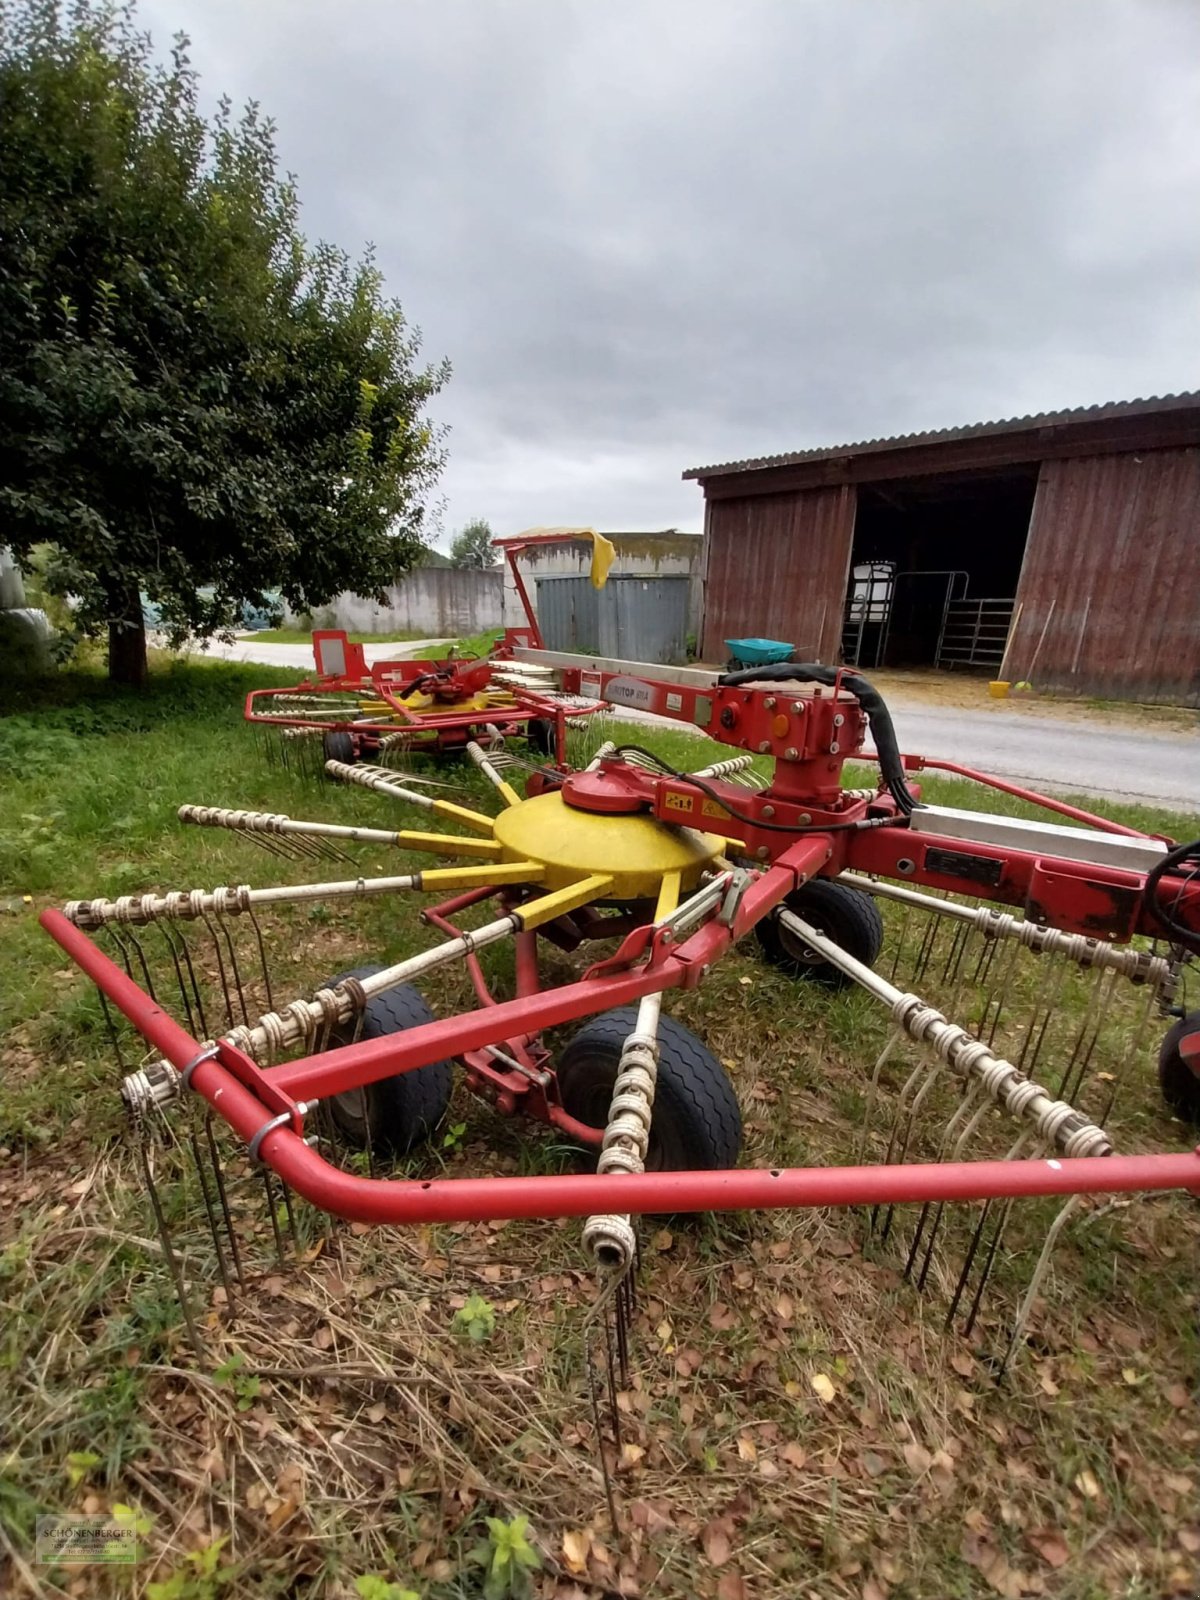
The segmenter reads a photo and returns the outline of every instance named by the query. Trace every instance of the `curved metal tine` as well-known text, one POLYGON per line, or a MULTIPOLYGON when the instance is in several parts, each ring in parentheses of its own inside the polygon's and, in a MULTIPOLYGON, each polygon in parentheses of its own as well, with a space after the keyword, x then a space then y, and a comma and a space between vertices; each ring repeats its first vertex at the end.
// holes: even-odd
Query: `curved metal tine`
POLYGON ((1034 1301, 1046 1273, 1059 1235, 1069 1218, 1080 1203, 1081 1195, 1075 1194, 1067 1197, 1047 1229, 1042 1248, 1016 1315, 1010 1337, 999 1366, 999 1376, 1006 1372, 1021 1339, 1034 1301))
POLYGON ((893 1027, 877 1057, 869 1085, 856 1153, 856 1158, 859 1164, 863 1163, 865 1157, 878 1094, 881 1071, 897 1045, 905 1036, 903 1028, 893 1027))
POLYGON ((259 1168, 263 1184, 267 1208, 274 1238, 277 1262, 282 1267, 285 1263, 282 1235, 277 1214, 271 1170, 263 1163, 259 1168))
MULTIPOLYGON (((909 1092, 922 1076, 926 1068, 925 1061, 919 1061, 909 1074, 898 1096, 883 1162, 884 1166, 892 1164, 901 1117, 907 1102, 909 1092)), ((869 1223, 869 1232, 874 1232, 881 1205, 877 1203, 871 1209, 869 1223)))
MULTIPOLYGON (((935 1084, 942 1077, 942 1069, 945 1064, 940 1057, 926 1058, 924 1063, 925 1075, 924 1080, 909 1106, 901 1146, 894 1160, 903 1163, 908 1151, 917 1114, 935 1084)), ((881 1239, 887 1240, 897 1210, 895 1204, 888 1204, 881 1232, 881 1239)), ((894 1159, 889 1152, 888 1164, 894 1159)))
POLYGON ((991 1003, 991 996, 988 988, 1000 941, 994 937, 989 937, 985 935, 980 940, 981 950, 970 979, 971 988, 982 1002, 982 1009, 978 1015, 970 1013, 968 1030, 974 1033, 976 1037, 981 1037, 983 1016, 991 1003))
MULTIPOLYGON (((995 1262, 1000 1244, 1012 1214, 1015 1201, 1010 1198, 1004 1202, 997 1219, 990 1244, 978 1279, 972 1303, 963 1328, 964 1335, 969 1337, 973 1331, 983 1300, 984 1292, 995 1262)), ((1023 1133, 1004 1159, 1014 1159, 1026 1143, 1029 1135, 1023 1133)), ((1033 1153, 1036 1157, 1039 1150, 1044 1149, 1044 1145, 1039 1145, 1033 1153)))
POLYGON ((187 1028, 194 1035, 198 1034, 197 1020, 193 1013, 191 1001, 180 960, 173 929, 171 919, 164 918, 155 925, 161 940, 165 945, 172 961, 179 995, 187 1028))
POLYGON ((219 1228, 216 1201, 210 1186, 197 1130, 196 1107, 190 1104, 187 1114, 188 1132, 187 1141, 201 1194, 220 1275, 225 1292, 227 1305, 232 1309, 233 1301, 233 1290, 219 1228))
POLYGON ((256 943, 266 1000, 266 1011, 275 1011, 268 962, 261 927, 252 906, 243 913, 253 930, 256 943))
POLYGON ((942 981, 953 984, 957 987, 963 959, 970 937, 974 931, 970 924, 956 923, 952 931, 952 935, 942 971, 942 981))
POLYGON ((1073 1046, 1053 1093, 1054 1098, 1070 1100, 1080 1085, 1092 1058, 1112 999, 1119 974, 1114 970, 1094 969, 1091 984, 1073 1046))
POLYGON ((1118 1095, 1135 1063, 1143 1057, 1145 1039, 1155 1013, 1159 996, 1158 986, 1147 984, 1145 999, 1125 1050, 1119 1054, 1116 1072, 1111 1075, 1111 1083, 1107 1097, 1095 1121, 1102 1127, 1108 1124, 1118 1095))
POLYGON ((1017 968, 1021 947, 1015 940, 1008 943, 1007 955, 999 984, 992 990, 980 1019, 979 1036, 990 1048, 994 1047, 997 1033, 1003 1014, 1013 976, 1017 968), (987 1018, 991 1009, 990 1026, 987 1018))
POLYGON ((1029 1077, 1034 1075, 1050 1021, 1058 1009, 1067 975, 1067 961, 1061 957, 1041 957, 1046 963, 1034 1002, 1030 1012, 1030 1021, 1015 1065, 1029 1077), (1054 993, 1048 998, 1043 998, 1052 987, 1054 993), (1056 986, 1052 985, 1057 970, 1058 981, 1056 986), (1040 1026, 1036 1025, 1040 1013, 1040 1026))
MULTIPOLYGON (((967 1143, 991 1108, 992 1102, 976 1084, 965 1095, 954 1115, 946 1127, 942 1146, 937 1157, 939 1161, 949 1159, 957 1161, 967 1143), (966 1114, 974 1104, 974 1109, 951 1147, 949 1143, 957 1119, 966 1114)), ((941 1200, 933 1208, 933 1217, 917 1282, 917 1292, 923 1291, 932 1265, 934 1251, 947 1203, 941 1200)), ((910 1274, 930 1207, 927 1202, 923 1207, 914 1237, 914 1245, 905 1269, 905 1277, 910 1274)))
POLYGON ((889 976, 891 981, 896 982, 900 962, 907 945, 907 937, 911 921, 913 908, 905 903, 903 907, 896 939, 896 945, 889 976))
POLYGON ((102 931, 116 948, 127 977, 135 981, 131 956, 129 948, 124 936, 124 928, 115 921, 107 924, 102 931))
POLYGON ((129 1070, 122 1051, 119 1034, 115 1025, 107 997, 97 984, 96 991, 100 1001, 106 1027, 113 1050, 117 1067, 121 1075, 125 1076, 129 1070))
MULTIPOLYGON (((600 1461, 611 1525, 616 1535, 619 1531, 616 1501, 604 1446, 603 1425, 592 1349, 593 1339, 585 1335, 584 1362, 587 1373, 597 1455, 600 1461)), ((615 1402, 611 1337, 608 1327, 608 1315, 606 1310, 601 1316, 606 1357, 607 1383, 614 1436, 620 1453, 619 1415, 615 1402)))
POLYGON ((912 975, 912 982, 914 987, 923 980, 938 937, 943 919, 940 913, 930 913, 929 924, 918 948, 918 952, 912 975))
POLYGON ((145 984, 146 990, 153 1002, 158 1003, 151 972, 143 946, 131 926, 124 929, 125 936, 133 947, 145 984))
POLYGON ((169 1227, 156 1184, 149 1155, 149 1134, 144 1118, 132 1118, 133 1132, 143 1179, 154 1217, 156 1228, 174 1285, 190 1342, 197 1357, 202 1360, 207 1360, 207 1353, 197 1325, 180 1262, 174 1248, 169 1227))
POLYGON ((209 1111, 205 1118, 205 1133, 211 1159, 219 1202, 229 1243, 236 1276, 240 1287, 245 1288, 245 1281, 237 1235, 233 1220, 224 1177, 224 1171, 214 1131, 214 1113, 209 1111))
POLYGON ((205 1016, 202 991, 192 962, 190 948, 186 935, 180 927, 172 926, 169 922, 163 924, 164 928, 171 928, 185 966, 194 1004, 196 1017, 199 1023, 198 1037, 202 1039, 208 1037, 209 1030, 205 1016))
POLYGON ((237 1025, 233 1010, 220 942, 208 915, 204 914, 199 919, 204 925, 209 935, 215 956, 224 1004, 225 1024, 230 1030, 237 1025))

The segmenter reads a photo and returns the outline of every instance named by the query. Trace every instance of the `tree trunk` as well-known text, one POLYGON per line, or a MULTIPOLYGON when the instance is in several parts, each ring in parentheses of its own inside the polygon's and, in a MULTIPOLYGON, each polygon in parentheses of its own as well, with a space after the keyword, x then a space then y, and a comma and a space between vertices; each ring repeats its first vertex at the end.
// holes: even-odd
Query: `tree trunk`
POLYGON ((147 655, 145 622, 137 584, 110 592, 110 614, 108 628, 108 666, 110 681, 132 685, 143 685, 147 676, 147 655))

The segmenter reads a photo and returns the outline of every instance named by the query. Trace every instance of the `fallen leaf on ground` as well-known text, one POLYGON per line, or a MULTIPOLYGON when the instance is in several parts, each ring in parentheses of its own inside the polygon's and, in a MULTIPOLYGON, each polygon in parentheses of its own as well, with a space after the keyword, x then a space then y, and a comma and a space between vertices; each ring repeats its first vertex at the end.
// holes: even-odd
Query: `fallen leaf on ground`
POLYGON ((1099 1483, 1091 1469, 1084 1468, 1074 1479, 1074 1485, 1086 1498, 1095 1499, 1099 1497, 1101 1492, 1099 1483))
POLYGON ((726 1516, 712 1519, 701 1532, 701 1545, 708 1560, 714 1566, 720 1566, 729 1560, 732 1553, 731 1535, 733 1531, 732 1519, 726 1516))
POLYGON ((911 1441, 903 1447, 904 1459, 910 1470, 915 1475, 920 1475, 929 1471, 933 1462, 933 1455, 922 1445, 916 1441, 911 1441))
POLYGON ((717 1600, 747 1600, 748 1594, 745 1581, 740 1574, 734 1571, 729 1571, 721 1574, 716 1590, 717 1600))
POLYGON ((1061 1533, 1055 1529, 1046 1528, 1032 1531, 1026 1535, 1026 1541, 1032 1550, 1051 1567, 1057 1570, 1066 1564, 1070 1556, 1069 1548, 1061 1533))
POLYGON ((562 1537, 562 1550, 565 1561, 570 1571, 579 1574, 586 1571, 588 1554, 591 1546, 591 1534, 586 1530, 567 1530, 562 1537))
POLYGON ((831 1379, 825 1373, 816 1373, 810 1379, 811 1386, 814 1392, 823 1403, 830 1404, 836 1397, 836 1389, 831 1379))

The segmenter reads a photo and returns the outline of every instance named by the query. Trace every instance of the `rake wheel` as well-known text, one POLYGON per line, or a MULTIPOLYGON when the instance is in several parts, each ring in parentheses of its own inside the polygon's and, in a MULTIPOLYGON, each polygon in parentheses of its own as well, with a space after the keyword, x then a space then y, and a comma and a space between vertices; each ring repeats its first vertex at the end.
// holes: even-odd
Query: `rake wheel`
POLYGON ((1164 1037, 1160 1050, 1158 1064, 1159 1083, 1164 1100, 1174 1114, 1189 1122, 1200 1124, 1200 1079, 1181 1053, 1180 1046, 1184 1037, 1200 1031, 1200 1011, 1194 1011, 1176 1022, 1164 1037))
MULTIPOLYGON (((390 1156, 401 1156, 429 1137, 445 1114, 452 1092, 452 1069, 450 1061, 441 1061, 332 1097, 328 1107, 341 1135, 351 1144, 390 1156)), ((349 1023, 334 1031, 330 1043, 343 1046, 355 1038, 372 1039, 393 1035, 435 1020, 432 1011, 419 991, 410 985, 402 985, 371 998, 362 1012, 360 1029, 349 1023)), ((383 970, 375 963, 344 972, 329 980, 331 987, 347 978, 364 979, 383 970)))
MULTIPOLYGON (((738 1158, 742 1134, 740 1111, 730 1080, 720 1062, 692 1032, 665 1015, 658 1023, 658 1057, 654 1109, 645 1166, 648 1171, 717 1170, 734 1166, 738 1158)), ((571 1115, 593 1127, 606 1126, 622 1048, 637 1023, 637 1006, 627 1006, 600 1013, 577 1032, 563 1052, 555 1070, 562 1104, 571 1115)))
MULTIPOLYGON (((804 919, 864 965, 873 966, 883 945, 883 921, 878 907, 869 896, 851 887, 819 878, 787 895, 782 905, 804 919)), ((852 979, 807 946, 773 914, 756 924, 755 932, 765 959, 789 977, 811 981, 836 990, 852 983, 852 979)))
POLYGON ((325 760, 335 760, 349 764, 355 763, 359 757, 353 736, 347 731, 331 730, 324 733, 322 743, 325 760))

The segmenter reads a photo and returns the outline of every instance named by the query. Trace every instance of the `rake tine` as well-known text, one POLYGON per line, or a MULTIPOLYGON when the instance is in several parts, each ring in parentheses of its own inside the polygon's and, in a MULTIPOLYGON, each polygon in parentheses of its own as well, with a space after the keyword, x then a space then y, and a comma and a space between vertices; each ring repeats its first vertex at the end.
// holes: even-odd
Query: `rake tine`
POLYGON ((1000 983, 989 998, 980 1022, 980 1036, 984 1037, 983 1031, 987 1017, 987 1012, 993 1007, 990 1026, 986 1036, 986 1041, 990 1046, 994 1044, 1006 1003, 1011 982, 1016 969, 1020 947, 1014 942, 1008 946, 1008 959, 1005 964, 1000 983))
POLYGON ((100 1000, 107 1030, 114 1053, 118 1070, 123 1077, 127 1074, 128 1068, 121 1047, 119 1035, 114 1022, 107 997, 102 989, 97 984, 96 991, 100 1000))
POLYGON ((205 1130, 219 1202, 228 1238, 236 1276, 240 1287, 244 1289, 245 1281, 238 1242, 227 1194, 223 1168, 214 1132, 214 1115, 210 1110, 205 1119, 205 1130))
MULTIPOLYGON (((596 1448, 600 1462, 611 1525, 615 1534, 619 1534, 620 1525, 618 1521, 615 1495, 604 1446, 602 1422, 595 1370, 588 1340, 584 1353, 596 1441, 596 1448)), ((610 1352, 608 1362, 610 1393, 613 1397, 611 1408, 613 1417, 614 1434, 619 1440, 619 1426, 615 1401, 615 1393, 611 1385, 612 1373, 610 1352)))
POLYGON ((1118 975, 1114 969, 1094 972, 1092 986, 1072 1051, 1055 1092, 1056 1098, 1067 1099, 1077 1092, 1082 1083, 1096 1046, 1116 987, 1118 975))
POLYGON ((219 1271, 226 1295, 226 1303, 232 1308, 233 1288, 220 1235, 214 1198, 210 1188, 196 1128, 195 1112, 193 1107, 189 1112, 188 1142, 202 1197, 219 1271))
MULTIPOLYGON (((903 1163, 908 1150, 917 1115, 926 1097, 931 1091, 940 1074, 942 1062, 927 1063, 924 1069, 924 1081, 909 1106, 902 1139, 896 1160, 903 1163)), ((893 1204, 888 1204, 881 1232, 881 1239, 887 1241, 897 1207, 893 1204)), ((893 1159, 889 1152, 888 1161, 893 1159)))
POLYGON ((230 969, 237 995, 244 1025, 250 1026, 250 1012, 246 1002, 236 948, 230 932, 228 923, 224 917, 217 916, 216 922, 228 952, 230 969))
POLYGON ((622 1388, 626 1381, 626 1369, 622 1346, 623 1342, 620 1330, 620 1311, 614 1306, 605 1308, 602 1318, 606 1355, 606 1370, 609 1406, 614 1437, 619 1452, 622 1442, 619 1408, 617 1402, 617 1373, 620 1369, 622 1388))
POLYGON ((1045 1037, 1047 1027, 1060 999, 1066 976, 1066 964, 1059 959, 1046 965, 1041 969, 1038 990, 1029 1014, 1030 1020, 1016 1064, 1020 1070, 1031 1076, 1035 1071, 1045 1037), (1055 968, 1058 967, 1058 984, 1051 998, 1046 998, 1047 992, 1051 987, 1055 968), (1040 1028, 1036 1025, 1040 1014, 1040 1028))
POLYGON ((198 1028, 180 959, 175 931, 167 921, 161 921, 156 925, 162 939, 170 953, 176 977, 178 990, 188 1029, 194 1035, 203 1035, 204 1030, 202 1020, 198 1028))
POLYGON ((199 920, 203 923, 209 934, 215 955, 224 1003, 226 1026, 230 1029, 236 1026, 220 942, 209 916, 205 913, 199 920))
POLYGON ((257 947, 266 999, 266 1009, 271 1011, 275 1009, 271 985, 269 969, 261 927, 252 907, 245 913, 253 930, 257 947))
POLYGON ((278 1264, 282 1267, 285 1263, 282 1235, 277 1214, 270 1169, 265 1164, 259 1166, 266 1198, 268 1212, 272 1227, 278 1264))
POLYGON ((144 950, 136 934, 132 929, 127 929, 126 935, 136 954, 139 966, 143 975, 150 998, 157 1004, 157 999, 149 966, 147 962, 144 950))
POLYGON ((868 1088, 856 1156, 857 1161, 862 1164, 865 1158, 878 1093, 881 1071, 897 1045, 904 1036, 903 1028, 893 1028, 877 1057, 868 1088))
POLYGON ((983 1201, 978 1221, 972 1235, 944 1320, 943 1326, 946 1331, 952 1328, 957 1309, 969 1278, 979 1246, 992 1202, 983 1201))
MULTIPOLYGON (((938 1202, 933 1212, 933 1219, 920 1272, 917 1279, 917 1292, 923 1292, 932 1264, 934 1249, 945 1210, 946 1202, 938 1202)), ((985 1096, 968 1119, 950 1151, 950 1159, 958 1160, 965 1145, 974 1134, 990 1107, 989 1102, 985 1096)), ((945 1160, 948 1142, 958 1118, 965 1113, 979 1095, 978 1089, 974 1088, 964 1098, 946 1128, 943 1145, 938 1160, 945 1160)), ((929 1208, 928 1203, 923 1207, 914 1244, 914 1252, 905 1268, 905 1277, 909 1274, 929 1208)))
POLYGON ((992 1237, 979 1277, 970 1309, 963 1327, 964 1336, 969 1337, 973 1331, 983 1300, 984 1292, 993 1268, 1002 1238, 1012 1214, 1014 1202, 1010 1199, 1004 1202, 995 1226, 992 1237))
POLYGON ((182 956, 186 967, 194 998, 196 1011, 200 1026, 199 1037, 206 1038, 209 1032, 205 1016, 203 997, 192 960, 189 942, 181 929, 175 929, 175 934, 178 939, 182 956))
POLYGON ((928 925, 920 943, 913 974, 913 982, 918 983, 924 979, 934 949, 937 937, 941 930, 942 917, 935 913, 930 916, 928 925))
POLYGON ((1145 1037, 1162 990, 1156 986, 1147 985, 1146 999, 1132 1034, 1128 1048, 1122 1055, 1118 1064, 1118 1069, 1112 1076, 1111 1086, 1102 1110, 1102 1116, 1106 1120, 1110 1117, 1117 1095, 1123 1086, 1134 1062, 1140 1058, 1143 1050, 1145 1037))
POLYGON ((903 904, 900 923, 896 938, 896 945, 889 976, 894 983, 899 970, 900 962, 906 948, 908 935, 912 918, 913 910, 911 905, 903 904))
POLYGON ((207 1353, 196 1322, 180 1263, 173 1246, 168 1225, 154 1178, 148 1150, 149 1139, 144 1119, 139 1116, 134 1118, 134 1137, 144 1182, 153 1212, 157 1231, 174 1284, 190 1342, 198 1359, 207 1360, 207 1353))
POLYGON ((1012 1331, 999 1367, 999 1374, 1004 1375, 1021 1339, 1034 1301, 1046 1273, 1058 1237, 1070 1216, 1079 1205, 1080 1195, 1069 1195, 1047 1230, 1043 1245, 1015 1319, 1012 1331))

